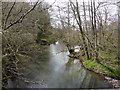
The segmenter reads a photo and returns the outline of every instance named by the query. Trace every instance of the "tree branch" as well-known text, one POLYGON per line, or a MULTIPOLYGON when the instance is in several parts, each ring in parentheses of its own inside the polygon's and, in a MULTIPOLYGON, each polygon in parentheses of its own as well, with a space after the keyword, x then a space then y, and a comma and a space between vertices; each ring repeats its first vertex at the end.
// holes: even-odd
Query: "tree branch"
POLYGON ((6 25, 7 21, 10 16, 10 14, 12 11, 12 10, 14 7, 16 3, 15 1, 9 11, 5 20, 5 24, 4 24, 6 28, 6 25))
MULTIPOLYGON (((15 21, 4 28, 4 30, 6 30, 13 26, 14 25, 18 23, 21 23, 26 16, 33 10, 34 10, 37 5, 39 0, 38 0, 30 10, 29 10, 21 16, 20 17, 20 18, 15 21)), ((43 1, 39 2, 42 3, 42 2, 43 1)))

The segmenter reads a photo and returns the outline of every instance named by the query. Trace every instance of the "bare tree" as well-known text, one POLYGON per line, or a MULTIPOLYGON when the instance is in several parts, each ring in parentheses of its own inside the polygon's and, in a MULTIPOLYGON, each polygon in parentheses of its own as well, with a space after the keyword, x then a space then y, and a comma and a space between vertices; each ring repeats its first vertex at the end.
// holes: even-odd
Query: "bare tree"
POLYGON ((83 33, 82 23, 81 19, 78 5, 78 1, 76 0, 76 5, 70 0, 70 4, 75 17, 77 23, 79 27, 80 32, 81 34, 84 47, 87 58, 89 61, 90 58, 87 45, 85 38, 84 31, 83 33))

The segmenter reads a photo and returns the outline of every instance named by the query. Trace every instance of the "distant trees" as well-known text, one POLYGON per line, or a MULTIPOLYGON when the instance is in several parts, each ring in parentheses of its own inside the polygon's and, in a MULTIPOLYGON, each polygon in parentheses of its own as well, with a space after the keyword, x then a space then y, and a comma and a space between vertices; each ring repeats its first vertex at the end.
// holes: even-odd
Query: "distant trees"
POLYGON ((63 7, 57 7, 59 8, 58 13, 59 14, 57 18, 58 21, 57 22, 59 21, 58 28, 59 29, 58 32, 60 37, 59 37, 68 48, 69 45, 69 49, 72 45, 71 42, 73 42, 73 41, 77 43, 72 46, 77 45, 83 46, 82 47, 86 53, 87 59, 89 59, 94 58, 98 63, 100 59, 99 59, 101 51, 103 52, 111 55, 117 57, 117 42, 118 38, 117 29, 117 14, 113 14, 110 10, 111 6, 112 3, 104 2, 97 2, 94 0, 93 0, 86 2, 78 3, 78 1, 73 1, 69 0, 69 2, 64 3, 63 7), (76 35, 68 32, 73 32, 71 31, 81 33, 74 36, 79 38, 75 39, 73 39, 72 36, 76 35))
MULTIPOLYGON (((106 50, 109 48, 105 48, 103 47, 107 47, 108 43, 112 42, 117 39, 115 38, 113 41, 111 38, 115 37, 116 33, 115 28, 113 29, 113 33, 112 31, 112 27, 110 30, 109 26, 115 21, 112 21, 110 22, 111 24, 108 24, 108 20, 110 19, 108 8, 106 8, 106 5, 104 3, 100 2, 98 2, 98 3, 93 0, 90 1, 92 2, 84 2, 84 0, 82 5, 79 5, 77 0, 76 1, 75 3, 70 0, 69 2, 71 3, 71 8, 73 12, 75 18, 80 31, 83 43, 83 46, 86 53, 87 59, 90 59, 92 57, 99 62, 98 55, 99 57, 99 50, 106 50), (108 39, 109 36, 109 41, 108 39), (103 14, 104 12, 104 16, 103 14)), ((115 42, 111 44, 110 47, 114 46, 113 48, 117 47, 115 42)), ((113 26, 115 27, 117 25, 113 26)), ((106 52, 108 52, 107 50, 106 52)), ((110 51, 110 48, 109 49, 110 51)))
POLYGON ((75 47, 75 46, 80 45, 80 41, 79 43, 80 39, 80 35, 78 30, 76 31, 66 28, 62 29, 55 29, 56 33, 55 32, 56 38, 57 40, 61 42, 67 47, 67 48, 69 52, 72 48, 74 51, 75 47))
POLYGON ((93 0, 86 2, 78 3, 78 1, 73 1, 69 0, 69 2, 64 3, 64 7, 56 6, 60 9, 58 9, 58 13, 59 15, 57 16, 59 23, 58 28, 61 30, 58 30, 61 41, 63 41, 67 47, 71 47, 72 44, 70 43, 74 41, 76 43, 72 46, 77 45, 81 45, 85 52, 87 57, 87 59, 91 59, 93 57, 98 63, 99 61, 99 53, 102 51, 106 52, 104 53, 109 53, 113 55, 115 55, 115 54, 117 50, 117 36, 116 30, 117 26, 116 15, 111 15, 110 9, 109 5, 111 5, 111 3, 103 2, 97 2, 94 0, 93 0), (77 32, 80 33, 76 35, 71 33, 72 32, 77 32), (73 39, 74 36, 78 38, 77 39, 73 39), (67 34, 62 34, 65 33, 67 34), (73 38, 72 36, 73 34, 73 38))
POLYGON ((80 38, 80 34, 78 30, 75 30, 76 27, 74 26, 74 22, 71 21, 73 20, 74 21, 71 8, 70 6, 70 2, 66 2, 64 5, 66 6, 63 7, 57 6, 58 10, 58 14, 60 14, 55 17, 60 21, 58 26, 59 27, 55 28, 57 40, 58 40, 63 43, 64 43, 64 44, 68 49, 69 52, 71 49, 74 51, 76 45, 80 45, 80 41, 79 43, 80 38))
POLYGON ((47 38, 51 33, 52 35, 52 30, 50 29, 52 29, 50 15, 48 11, 48 9, 41 10, 42 7, 47 8, 46 6, 42 5, 40 7, 39 5, 33 13, 36 13, 37 17, 37 21, 36 19, 35 24, 39 31, 38 32, 36 41, 38 42, 36 43, 40 43, 42 39, 43 41, 43 38, 47 38))

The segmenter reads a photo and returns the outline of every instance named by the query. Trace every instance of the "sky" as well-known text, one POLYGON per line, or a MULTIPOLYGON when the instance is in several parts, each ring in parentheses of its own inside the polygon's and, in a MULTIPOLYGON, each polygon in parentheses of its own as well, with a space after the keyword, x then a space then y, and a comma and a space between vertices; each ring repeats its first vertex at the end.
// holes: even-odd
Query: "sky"
MULTIPOLYGON (((38 0, 0 0, 3 2, 14 2, 14 1, 18 2, 22 2, 25 1, 23 2, 28 1, 36 2, 38 0)), ((96 1, 107 2, 105 1, 110 2, 116 2, 120 1, 120 0, 94 0, 96 1)), ((49 3, 50 4, 54 2, 55 0, 43 0, 49 3)), ((56 1, 57 3, 62 2, 69 1, 67 0, 56 0, 56 1)), ((78 2, 84 1, 82 0, 78 0, 78 2)), ((84 0, 86 2, 91 0, 84 0)), ((72 0, 70 1, 74 1, 76 0, 72 0)))
MULTIPOLYGON (((53 6, 52 8, 54 9, 56 8, 55 5, 59 5, 61 7, 63 6, 63 3, 67 2, 67 1, 69 1, 69 0, 42 0, 50 4, 50 5, 54 3, 54 5, 52 5, 53 6), (56 1, 56 2, 55 1, 56 1), (55 2, 55 3, 54 2, 55 2)), ((117 13, 117 7, 114 5, 109 6, 109 9, 110 9, 111 15, 117 13)), ((3 2, 13 2, 13 1, 19 1, 19 2, 26 1, 28 2, 31 1, 31 2, 34 2, 38 0, 2 0, 3 2)), ((95 0, 95 1, 99 1, 99 2, 106 2, 107 1, 107 2, 112 2, 113 3, 114 2, 120 1, 120 0, 95 0)), ((55 15, 57 15, 58 13, 57 9, 56 10, 54 10, 54 16, 53 16, 53 19, 55 15)), ((83 0, 78 0, 79 3, 83 2, 83 0)), ((84 0, 84 2, 87 2, 92 0, 84 0)), ((71 0, 71 1, 76 1, 76 0, 71 0)))
MULTIPOLYGON (((45 2, 49 3, 50 5, 54 3, 54 5, 53 5, 53 9, 55 9, 55 5, 58 5, 62 7, 63 6, 63 3, 67 2, 67 1, 69 1, 69 0, 45 0, 45 2), (55 1, 56 1, 56 2, 55 1), (54 2, 55 2, 55 3, 54 2)), ((111 16, 117 13, 117 6, 116 5, 110 5, 108 7, 111 16)), ((99 1, 99 2, 112 2, 113 3, 119 1, 119 0, 94 0, 98 2, 99 1)), ((55 15, 57 15, 58 14, 57 8, 56 11, 54 11, 54 15, 53 18, 55 18, 55 15)), ((79 5, 80 3, 82 4, 81 2, 83 2, 83 0, 78 0, 79 5)), ((92 0, 84 0, 84 2, 87 2, 92 0)), ((71 0, 71 1, 76 1, 76 0, 71 0)))
MULTIPOLYGON (((54 7, 56 5, 62 6, 64 2, 64 3, 70 0, 44 0, 45 2, 49 3, 50 5, 54 3, 53 8, 56 8, 54 7), (55 3, 54 2, 55 2, 55 3)), ((112 13, 113 14, 117 12, 117 6, 116 5, 111 5, 109 7, 112 13)), ((95 1, 99 1, 99 2, 106 2, 107 1, 107 2, 111 2, 114 3, 114 2, 118 2, 119 0, 95 0, 95 1)), ((84 1, 84 2, 87 2, 92 0, 78 0, 79 3, 83 2, 84 1)), ((76 1, 76 0, 71 0, 71 1, 76 1)))
MULTIPOLYGON (((118 2, 120 0, 96 0, 94 1, 105 2, 118 2)), ((70 0, 56 0, 56 4, 57 3, 69 1, 70 0)), ((50 4, 53 4, 51 3, 55 2, 55 0, 44 0, 50 4)), ((84 0, 85 2, 92 1, 90 0, 84 0)), ((77 1, 79 2, 83 2, 83 0, 79 0, 77 1)), ((72 0, 70 1, 74 1, 76 0, 72 0)))
MULTIPOLYGON (((70 0, 41 0, 47 2, 48 4, 50 4, 50 5, 54 3, 54 5, 52 5, 53 7, 52 8, 55 9, 56 8, 55 5, 59 5, 61 7, 63 6, 63 3, 64 3, 70 0), (56 2, 55 1, 56 1, 56 2), (55 2, 55 3, 54 2, 55 2)), ((111 15, 113 15, 117 13, 117 6, 114 5, 109 6, 109 10, 110 10, 111 15)), ((27 1, 27 2, 36 2, 37 0, 2 0, 2 2, 14 2, 15 1, 17 2, 18 1, 19 2, 27 1)), ((113 2, 117 2, 120 1, 120 0, 95 0, 95 1, 99 1, 99 2, 106 2, 107 1, 107 2, 112 2, 113 3, 113 2)), ((81 2, 85 1, 84 2, 87 2, 92 0, 78 0, 78 2, 82 4, 81 2)), ((57 15, 58 13, 57 9, 56 10, 54 10, 53 14, 54 13, 53 19, 55 15, 57 15)), ((71 1, 76 1, 76 0, 71 0, 71 1)))

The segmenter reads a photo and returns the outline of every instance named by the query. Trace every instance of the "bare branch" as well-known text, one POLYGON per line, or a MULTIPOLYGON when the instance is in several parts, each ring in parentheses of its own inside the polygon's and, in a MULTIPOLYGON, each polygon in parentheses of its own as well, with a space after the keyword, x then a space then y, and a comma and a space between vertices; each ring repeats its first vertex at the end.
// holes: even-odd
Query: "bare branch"
POLYGON ((6 28, 6 25, 7 21, 10 16, 10 14, 12 11, 12 10, 14 7, 16 3, 17 2, 14 2, 9 11, 7 16, 5 20, 5 24, 4 24, 6 28))
MULTIPOLYGON (((34 10, 37 5, 39 0, 38 0, 30 10, 29 10, 21 16, 19 16, 21 17, 9 25, 4 28, 4 30, 6 30, 13 26, 14 25, 18 23, 21 23, 26 16, 32 11, 34 10)), ((43 1, 39 2, 42 3, 42 2, 43 1)))

